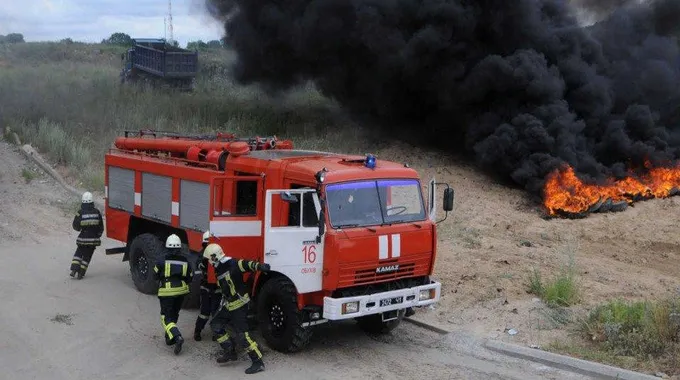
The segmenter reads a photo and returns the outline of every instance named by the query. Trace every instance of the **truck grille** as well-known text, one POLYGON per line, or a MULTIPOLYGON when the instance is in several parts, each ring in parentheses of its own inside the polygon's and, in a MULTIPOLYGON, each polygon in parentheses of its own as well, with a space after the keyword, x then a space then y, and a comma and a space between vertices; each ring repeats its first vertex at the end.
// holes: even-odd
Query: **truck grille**
POLYGON ((432 254, 426 254, 414 255, 404 258, 381 261, 371 261, 350 263, 341 265, 339 269, 339 288, 352 286, 385 282, 410 277, 427 274, 429 270, 429 262, 432 254), (397 271, 382 273, 376 273, 376 268, 386 266, 397 265, 398 263, 399 267, 397 271))

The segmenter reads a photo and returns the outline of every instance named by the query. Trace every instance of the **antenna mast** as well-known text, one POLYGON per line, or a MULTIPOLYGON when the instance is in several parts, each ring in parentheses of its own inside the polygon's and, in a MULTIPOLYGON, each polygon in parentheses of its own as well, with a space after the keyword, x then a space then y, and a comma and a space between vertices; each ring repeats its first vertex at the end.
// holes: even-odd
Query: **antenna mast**
POLYGON ((172 17, 171 0, 168 0, 168 23, 169 27, 170 39, 169 41, 172 45, 174 42, 173 24, 172 17))

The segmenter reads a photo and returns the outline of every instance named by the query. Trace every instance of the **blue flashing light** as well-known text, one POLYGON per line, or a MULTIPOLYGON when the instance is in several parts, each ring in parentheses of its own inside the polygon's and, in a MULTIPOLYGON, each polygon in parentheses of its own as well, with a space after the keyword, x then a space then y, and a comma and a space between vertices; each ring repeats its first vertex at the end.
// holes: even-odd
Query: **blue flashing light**
POLYGON ((376 166, 376 157, 371 154, 368 154, 366 157, 365 162, 365 166, 370 169, 374 169, 376 166))

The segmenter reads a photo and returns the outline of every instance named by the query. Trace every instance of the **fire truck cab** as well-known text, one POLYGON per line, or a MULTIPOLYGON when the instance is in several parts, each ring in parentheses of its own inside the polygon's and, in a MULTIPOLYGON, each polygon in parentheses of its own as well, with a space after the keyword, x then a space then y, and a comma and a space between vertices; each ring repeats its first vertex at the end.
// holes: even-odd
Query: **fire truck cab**
MULTIPOLYGON (((437 247, 436 220, 437 184, 434 179, 429 182, 427 200, 423 195, 419 174, 407 165, 378 159, 372 155, 360 156, 292 149, 292 142, 271 137, 239 139, 232 135, 187 136, 151 131, 139 131, 119 137, 105 158, 105 193, 106 235, 126 244, 122 247, 107 250, 107 254, 123 253, 123 261, 129 261, 132 279, 139 291, 155 295, 158 286, 150 272, 151 264, 164 253, 163 242, 170 233, 178 234, 185 245, 185 253, 194 265, 201 259, 201 239, 204 231, 211 231, 211 242, 219 243, 229 256, 263 262, 271 266, 270 273, 245 274, 251 293, 250 309, 268 345, 279 352, 299 351, 309 342, 314 324, 354 318, 365 331, 378 334, 390 331, 400 323, 407 308, 424 306, 439 302, 442 284, 432 279, 437 247)), ((453 189, 444 183, 443 208, 448 213, 453 207, 453 189)), ((195 306, 199 279, 197 275, 186 307, 195 306)))

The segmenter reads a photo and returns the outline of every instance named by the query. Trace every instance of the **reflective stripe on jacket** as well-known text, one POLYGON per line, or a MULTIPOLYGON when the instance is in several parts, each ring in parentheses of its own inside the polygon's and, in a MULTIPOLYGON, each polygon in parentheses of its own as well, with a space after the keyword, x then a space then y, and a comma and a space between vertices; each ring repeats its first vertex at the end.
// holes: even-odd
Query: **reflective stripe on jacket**
POLYGON ((102 215, 99 210, 95 208, 93 204, 81 204, 81 209, 77 211, 72 223, 73 229, 80 232, 76 240, 77 245, 93 246, 97 246, 101 245, 100 237, 102 236, 104 228, 102 215))
POLYGON ((193 276, 186 258, 177 254, 170 254, 164 259, 158 262, 154 267, 154 272, 159 281, 158 297, 162 297, 177 296, 184 295, 189 293, 189 284, 193 276))
POLYGON ((235 310, 247 304, 250 300, 249 292, 243 278, 244 272, 256 272, 259 268, 259 263, 255 261, 231 259, 225 262, 220 262, 215 269, 217 280, 224 298, 226 308, 230 311, 235 310))

